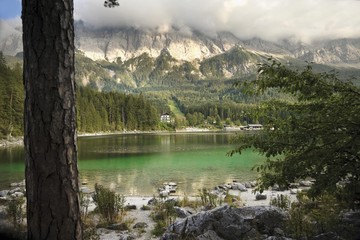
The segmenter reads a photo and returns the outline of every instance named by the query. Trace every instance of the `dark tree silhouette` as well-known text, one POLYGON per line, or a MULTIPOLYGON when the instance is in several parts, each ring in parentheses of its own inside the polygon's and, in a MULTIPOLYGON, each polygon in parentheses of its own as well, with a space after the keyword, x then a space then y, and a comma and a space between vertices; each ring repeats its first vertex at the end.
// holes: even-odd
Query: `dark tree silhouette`
POLYGON ((24 56, 25 114, 24 129, 25 141, 27 214, 28 239, 62 239, 66 240, 75 239, 82 239, 82 230, 80 216, 77 157, 76 132, 75 90, 74 73, 74 37, 73 0, 23 0, 22 5, 23 36, 24 56))

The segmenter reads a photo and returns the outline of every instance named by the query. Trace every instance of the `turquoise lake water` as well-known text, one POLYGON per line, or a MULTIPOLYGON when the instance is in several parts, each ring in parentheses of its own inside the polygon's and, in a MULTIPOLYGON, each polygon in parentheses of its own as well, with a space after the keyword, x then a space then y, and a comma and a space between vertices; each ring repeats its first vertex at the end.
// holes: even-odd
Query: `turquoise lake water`
MULTIPOLYGON (((188 133, 136 134, 114 135, 91 137, 80 137, 78 141, 80 177, 81 182, 87 182, 87 187, 93 189, 95 183, 101 184, 125 195, 144 196, 151 196, 157 193, 157 189, 165 182, 173 181, 178 183, 178 194, 196 194, 200 188, 211 188, 219 184, 234 181, 232 180, 245 181, 254 180, 257 176, 256 172, 251 171, 252 166, 263 161, 263 157, 250 150, 244 151, 242 155, 227 156, 227 152, 236 147, 230 143, 235 133, 188 133)), ((17 148, 5 149, 0 149, 0 189, 7 189, 10 182, 18 182, 24 179, 24 154, 22 146, 17 148)))

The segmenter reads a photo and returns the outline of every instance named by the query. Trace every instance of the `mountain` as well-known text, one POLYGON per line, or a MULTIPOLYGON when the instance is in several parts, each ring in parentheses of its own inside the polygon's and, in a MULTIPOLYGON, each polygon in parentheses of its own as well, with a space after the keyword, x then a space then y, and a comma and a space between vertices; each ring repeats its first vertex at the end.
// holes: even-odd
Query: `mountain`
MULTIPOLYGON (((256 38, 248 40, 243 40, 229 32, 219 32, 215 34, 206 34, 190 28, 179 28, 175 27, 165 32, 160 30, 127 27, 117 28, 91 28, 79 20, 75 25, 75 34, 77 80, 79 84, 106 91, 117 90, 128 90, 152 87, 164 87, 193 85, 195 81, 251 77, 257 69, 257 64, 266 61, 270 56, 293 66, 300 66, 308 62, 316 63, 318 68, 322 70, 328 70, 332 68, 346 72, 346 77, 358 73, 360 69, 360 39, 341 39, 316 42, 312 44, 307 44, 290 39, 286 39, 276 42, 271 42, 256 38)), ((1 27, 6 30, 0 36, 0 49, 4 54, 11 55, 21 54, 22 48, 21 30, 14 28, 1 21, 1 27)))

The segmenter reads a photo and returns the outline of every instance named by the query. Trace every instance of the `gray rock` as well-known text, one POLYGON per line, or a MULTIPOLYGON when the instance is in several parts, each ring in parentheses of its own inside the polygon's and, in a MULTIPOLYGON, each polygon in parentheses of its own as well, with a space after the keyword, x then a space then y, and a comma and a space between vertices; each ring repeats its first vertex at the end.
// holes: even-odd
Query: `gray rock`
POLYGON ((272 190, 276 191, 280 191, 280 188, 278 184, 274 184, 272 187, 272 190))
POLYGON ((89 194, 91 193, 91 191, 88 187, 84 186, 79 188, 81 189, 80 190, 82 193, 89 194))
POLYGON ((134 235, 127 231, 125 231, 121 233, 119 237, 119 240, 131 240, 136 239, 134 235))
POLYGON ((132 205, 128 204, 130 205, 126 205, 124 208, 125 211, 136 210, 137 208, 137 206, 136 205, 132 205))
POLYGON ((10 190, 3 190, 1 191, 0 192, 0 197, 6 197, 8 195, 9 191, 10 190))
POLYGON ((347 235, 349 239, 354 240, 359 240, 360 238, 360 211, 352 211, 350 212, 343 213, 340 217, 341 223, 344 227, 342 235, 347 235))
POLYGON ((332 232, 328 232, 330 233, 324 233, 316 236, 311 239, 313 240, 340 240, 341 238, 339 236, 332 232))
POLYGON ((299 184, 300 186, 307 187, 311 187, 313 184, 313 182, 306 180, 302 180, 304 181, 300 181, 299 184))
POLYGON ((294 195, 302 191, 300 190, 302 189, 292 188, 290 190, 290 194, 294 194, 294 195))
POLYGON ((170 193, 170 191, 164 190, 162 192, 161 190, 159 194, 160 196, 161 197, 168 197, 170 193))
POLYGON ((227 206, 223 206, 209 211, 201 212, 178 221, 168 227, 161 239, 165 240, 172 239, 182 239, 187 236, 202 237, 207 234, 211 234, 211 236, 229 240, 246 239, 255 239, 259 236, 264 236, 261 240, 266 238, 265 236, 271 236, 277 232, 276 228, 280 229, 284 228, 287 216, 284 212, 277 208, 271 207, 254 207, 234 208, 227 206), (213 232, 207 232, 211 229, 213 232))
POLYGON ((24 178, 22 181, 18 183, 20 185, 18 186, 25 187, 26 186, 26 182, 24 178))
POLYGON ((275 236, 269 236, 263 239, 268 240, 294 240, 291 238, 281 237, 275 236))
POLYGON ((290 183, 290 186, 288 187, 293 188, 297 188, 301 185, 298 183, 290 183))
POLYGON ((20 192, 16 192, 10 195, 10 196, 14 198, 24 197, 24 193, 20 192))
POLYGON ((153 198, 148 201, 148 205, 154 205, 159 201, 155 198, 153 198))
POLYGON ((181 218, 185 218, 191 215, 192 213, 183 208, 182 208, 175 206, 174 205, 174 209, 176 212, 178 217, 181 218))
POLYGON ((256 194, 256 200, 266 200, 267 199, 267 195, 265 194, 256 194))
POLYGON ((16 192, 22 192, 21 188, 20 187, 16 187, 16 188, 9 190, 8 194, 10 195, 16 192))
POLYGON ((107 229, 114 230, 122 231, 126 231, 129 230, 127 225, 124 223, 121 223, 117 224, 112 224, 107 227, 107 229))
POLYGON ((148 227, 148 224, 144 222, 140 222, 136 223, 133 227, 135 229, 139 228, 143 229, 148 227))
POLYGON ((246 188, 252 188, 252 187, 250 182, 245 182, 244 185, 246 188))
POLYGON ((243 184, 239 183, 233 183, 233 185, 232 189, 237 190, 241 190, 239 191, 246 192, 247 190, 247 189, 243 184))
POLYGON ((203 234, 198 236, 196 239, 199 240, 224 240, 224 239, 219 237, 216 233, 216 232, 212 230, 209 230, 203 234))
POLYGON ((282 237, 285 236, 284 231, 282 229, 278 228, 274 228, 274 230, 273 235, 278 237, 282 237))
POLYGON ((250 182, 250 183, 252 187, 256 187, 257 184, 256 181, 254 181, 250 182))

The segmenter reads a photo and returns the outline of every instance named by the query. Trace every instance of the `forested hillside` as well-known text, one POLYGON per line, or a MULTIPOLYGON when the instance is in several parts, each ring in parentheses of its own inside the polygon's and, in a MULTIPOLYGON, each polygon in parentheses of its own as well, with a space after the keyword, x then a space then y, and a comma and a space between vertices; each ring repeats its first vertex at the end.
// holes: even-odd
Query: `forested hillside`
POLYGON ((2 53, 0 51, 0 138, 3 138, 7 136, 15 136, 22 135, 23 123, 23 107, 24 93, 22 81, 22 68, 20 63, 16 63, 12 68, 8 67, 6 63, 2 53))
POLYGON ((106 93, 97 92, 88 88, 81 87, 77 92, 77 106, 78 112, 77 116, 78 130, 80 132, 111 131, 136 130, 146 131, 151 130, 155 130, 159 128, 160 114, 157 108, 155 107, 141 95, 136 95, 112 92, 106 93))
MULTIPOLYGON (((120 131, 126 131, 139 130, 143 131, 165 129, 170 130, 191 126, 222 129, 224 126, 243 125, 250 123, 262 123, 256 114, 260 102, 272 98, 285 99, 290 97, 270 88, 260 96, 252 96, 234 85, 247 80, 252 80, 256 78, 257 63, 268 60, 264 56, 249 52, 240 47, 234 47, 226 52, 199 62, 178 61, 170 55, 168 51, 163 50, 157 58, 152 58, 146 53, 136 57, 123 61, 119 58, 115 63, 104 60, 93 61, 77 50, 75 62, 77 90, 77 123, 79 132, 120 131), (160 115, 164 113, 169 113, 172 119, 171 123, 160 123, 160 115)), ((22 119, 24 94, 22 80, 21 55, 13 57, 1 55, 0 78, 0 138, 22 135, 23 123, 22 119)), ((335 68, 340 78, 347 79, 353 78, 355 84, 359 84, 359 70, 354 68, 335 68)), ((303 67, 306 63, 291 59, 283 62, 290 67, 296 68, 303 67)), ((312 64, 315 71, 327 72, 334 68, 326 65, 312 64)))
MULTIPOLYGON (((161 105, 157 109, 155 102, 151 102, 145 99, 142 94, 129 94, 114 92, 99 92, 87 87, 78 87, 77 92, 77 124, 79 132, 113 131, 134 130, 140 130, 144 131, 151 130, 155 130, 161 128, 161 124, 159 123, 160 117, 161 105)), ((8 66, 2 53, 0 51, 0 138, 15 136, 21 136, 23 133, 23 107, 24 95, 22 75, 22 68, 20 63, 14 63, 12 67, 8 66)))

